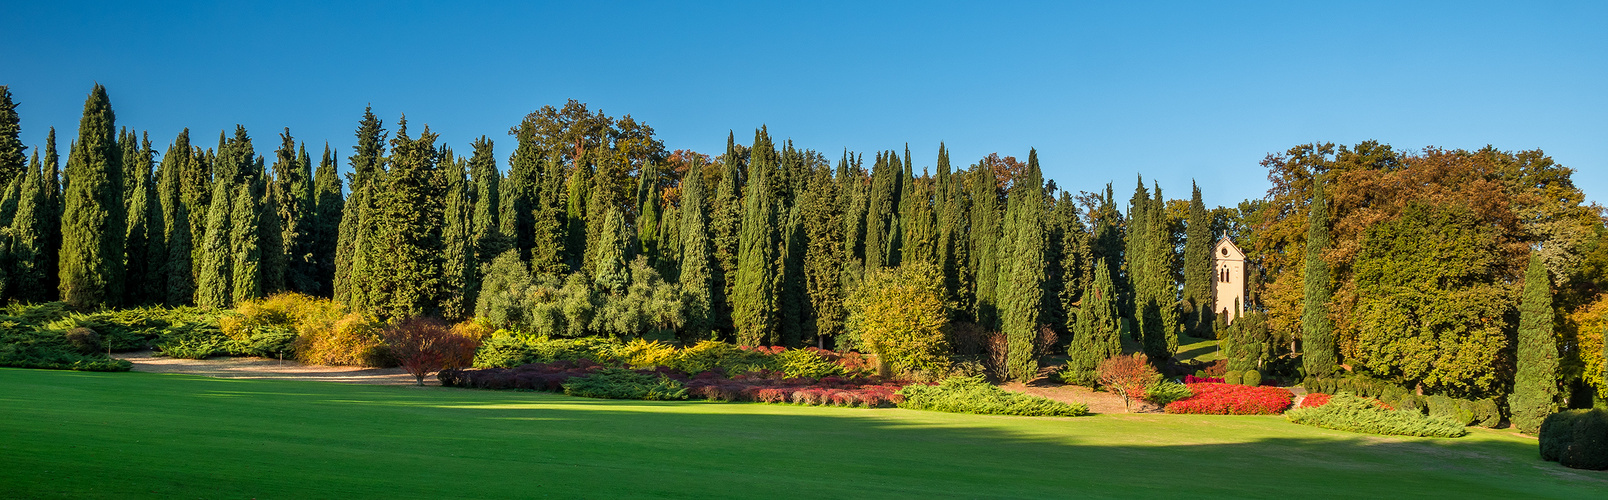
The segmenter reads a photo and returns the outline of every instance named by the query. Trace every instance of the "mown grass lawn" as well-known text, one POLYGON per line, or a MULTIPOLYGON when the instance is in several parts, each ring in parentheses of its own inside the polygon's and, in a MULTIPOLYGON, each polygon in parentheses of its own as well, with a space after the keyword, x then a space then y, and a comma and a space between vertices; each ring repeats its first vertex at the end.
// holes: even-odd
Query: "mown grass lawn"
POLYGON ((1608 474, 1565 469, 1537 458, 1535 440, 1484 429, 1453 440, 1382 438, 1298 426, 1277 417, 1107 415, 1076 418, 991 417, 886 409, 872 410, 729 403, 606 401, 539 393, 211 379, 197 376, 0 369, 0 496, 7 498, 552 498, 1015 497, 1038 498, 1093 497, 1528 497, 1602 498, 1608 491, 1608 474))

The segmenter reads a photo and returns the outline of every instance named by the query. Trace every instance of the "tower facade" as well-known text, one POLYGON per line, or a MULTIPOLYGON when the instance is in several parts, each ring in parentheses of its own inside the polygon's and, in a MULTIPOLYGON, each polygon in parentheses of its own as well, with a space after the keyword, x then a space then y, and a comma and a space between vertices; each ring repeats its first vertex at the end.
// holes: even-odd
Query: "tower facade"
POLYGON ((1225 233, 1215 245, 1212 252, 1216 277, 1214 285, 1215 297, 1214 312, 1231 323, 1244 311, 1246 286, 1245 279, 1245 255, 1225 233))

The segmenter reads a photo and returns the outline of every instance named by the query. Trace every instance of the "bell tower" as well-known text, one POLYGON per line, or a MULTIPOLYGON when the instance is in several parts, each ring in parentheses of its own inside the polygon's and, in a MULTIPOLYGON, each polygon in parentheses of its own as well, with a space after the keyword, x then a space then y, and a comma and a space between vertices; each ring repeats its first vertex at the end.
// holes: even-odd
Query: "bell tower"
POLYGON ((1225 318, 1231 324, 1242 313, 1245 302, 1245 277, 1244 254, 1225 233, 1215 245, 1212 252, 1213 258, 1213 265, 1216 275, 1214 286, 1215 296, 1214 313, 1225 318))

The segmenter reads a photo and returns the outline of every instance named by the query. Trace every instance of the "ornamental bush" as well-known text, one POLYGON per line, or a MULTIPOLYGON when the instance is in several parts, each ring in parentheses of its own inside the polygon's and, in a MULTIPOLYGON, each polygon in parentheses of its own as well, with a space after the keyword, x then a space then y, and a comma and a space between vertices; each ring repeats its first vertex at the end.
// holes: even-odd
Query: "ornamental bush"
POLYGON ((1588 410, 1570 410, 1549 415, 1539 427, 1539 444, 1541 457, 1545 460, 1558 462, 1566 467, 1593 470, 1608 470, 1608 410, 1599 408, 1588 410))
POLYGON ((604 368, 585 376, 573 378, 563 384, 563 390, 566 395, 611 399, 656 400, 682 400, 687 398, 688 390, 682 383, 662 375, 615 368, 604 368))
POLYGON ((1187 385, 1167 380, 1165 380, 1149 385, 1146 389, 1143 399, 1154 404, 1164 406, 1173 402, 1191 397, 1193 393, 1187 385))
POLYGON ((1080 416, 1088 414, 1088 406, 1081 404, 1069 404, 1037 396, 1007 391, 988 383, 981 377, 953 377, 935 385, 908 385, 896 393, 904 398, 904 402, 897 404, 901 408, 959 413, 1031 416, 1080 416))
POLYGON ((90 371, 128 371, 133 365, 128 361, 109 358, 103 351, 87 354, 80 351, 62 333, 41 329, 10 316, 0 316, 0 366, 27 368, 58 369, 90 371))
POLYGON ((1428 437, 1460 437, 1467 433, 1464 426, 1446 419, 1426 416, 1415 411, 1388 409, 1375 400, 1344 393, 1330 397, 1329 402, 1320 406, 1297 408, 1285 412, 1287 419, 1295 423, 1352 432, 1388 435, 1398 435, 1428 437))
POLYGON ((1442 418, 1467 426, 1474 422, 1475 417, 1471 406, 1472 402, 1441 395, 1426 396, 1429 410, 1428 415, 1432 417, 1442 418))
POLYGON ((1167 413, 1186 414, 1243 415, 1269 415, 1281 413, 1292 405, 1294 395, 1286 390, 1275 387, 1260 387, 1221 383, 1186 384, 1195 395, 1166 405, 1164 409, 1167 413))

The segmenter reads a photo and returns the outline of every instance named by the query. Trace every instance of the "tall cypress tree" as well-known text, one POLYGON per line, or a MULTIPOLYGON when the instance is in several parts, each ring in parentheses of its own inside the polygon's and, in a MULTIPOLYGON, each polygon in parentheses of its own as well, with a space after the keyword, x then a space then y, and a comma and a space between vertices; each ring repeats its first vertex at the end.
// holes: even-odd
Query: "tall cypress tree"
POLYGON ((1009 197, 1006 223, 1008 228, 1001 240, 1008 242, 1012 255, 1008 270, 1002 265, 1000 296, 1002 326, 1008 342, 1007 365, 1012 378, 1027 381, 1036 374, 1038 367, 1038 354, 1034 348, 1039 332, 1042 307, 1046 249, 1043 182, 1035 151, 1030 149, 1027 170, 1022 177, 1014 181, 1009 197))
POLYGON ((1145 346, 1153 359, 1165 360, 1177 351, 1178 343, 1177 335, 1180 325, 1177 309, 1177 286, 1173 276, 1175 257, 1165 210, 1165 200, 1158 184, 1154 190, 1154 196, 1144 214, 1148 219, 1144 225, 1145 253, 1142 257, 1148 262, 1141 270, 1143 286, 1141 299, 1143 306, 1140 318, 1141 326, 1144 330, 1145 346))
POLYGON ((41 302, 48 301, 52 291, 47 286, 45 244, 47 227, 48 199, 43 171, 36 152, 29 161, 25 177, 21 180, 20 193, 15 214, 11 222, 10 267, 7 278, 7 292, 20 301, 31 302, 41 302))
POLYGON ((364 223, 363 216, 368 213, 370 184, 378 181, 384 170, 386 132, 381 121, 372 112, 371 107, 366 107, 355 134, 357 139, 353 155, 348 158, 353 171, 349 175, 350 197, 344 202, 335 257, 335 273, 332 286, 334 298, 351 306, 357 305, 356 293, 361 291, 353 290, 354 282, 367 280, 366 276, 357 276, 358 242, 366 238, 369 226, 364 223))
POLYGON ((182 142, 189 151, 190 159, 181 172, 181 197, 185 206, 189 207, 189 220, 191 248, 192 276, 198 287, 200 281, 202 256, 214 188, 212 177, 213 165, 207 152, 190 144, 189 129, 184 129, 175 144, 182 142))
POLYGON ((1001 229, 998 192, 995 178, 986 165, 978 163, 968 175, 971 179, 972 221, 970 246, 975 276, 975 303, 973 313, 977 322, 985 328, 996 328, 998 319, 998 300, 997 293, 999 262, 998 247, 1001 229))
POLYGON ((310 162, 302 158, 305 154, 305 146, 298 151, 296 142, 287 127, 281 135, 281 145, 276 151, 276 158, 272 168, 274 176, 271 191, 272 210, 278 223, 276 230, 279 241, 278 248, 264 248, 265 283, 269 291, 287 290, 305 294, 317 293, 313 245, 314 215, 313 181, 310 162))
POLYGON ((130 133, 127 140, 140 146, 132 148, 133 154, 125 155, 125 181, 133 188, 128 192, 132 195, 127 205, 125 280, 126 285, 124 303, 130 305, 158 304, 164 302, 167 284, 162 269, 166 261, 165 232, 159 201, 156 196, 153 174, 153 154, 149 139, 135 140, 136 136, 130 133))
MULTIPOLYGON (((566 238, 565 251, 565 267, 571 271, 581 271, 585 266, 584 260, 587 254, 588 236, 587 208, 591 205, 588 196, 591 183, 589 166, 578 164, 571 168, 570 175, 566 182, 565 231, 566 238)), ((605 214, 597 214, 598 218, 605 214)))
POLYGON ((1143 342, 1143 316, 1138 307, 1149 260, 1147 225, 1150 219, 1147 212, 1150 207, 1150 194, 1139 176, 1135 192, 1130 199, 1123 238, 1123 266, 1119 281, 1126 282, 1126 287, 1118 284, 1119 298, 1119 307, 1124 317, 1132 318, 1136 324, 1132 332, 1135 336, 1134 340, 1143 342))
POLYGON ((711 220, 711 232, 713 240, 713 254, 717 266, 714 270, 715 290, 718 294, 715 298, 716 326, 723 329, 732 327, 733 298, 736 292, 739 258, 744 214, 742 201, 743 183, 741 175, 742 160, 733 139, 733 135, 729 133, 726 153, 722 158, 722 176, 716 192, 711 220))
POLYGON ((95 308, 118 304, 123 294, 123 263, 126 216, 122 198, 123 184, 121 150, 115 140, 115 119, 105 88, 97 83, 86 100, 79 130, 79 137, 68 161, 68 184, 64 194, 63 241, 60 253, 60 289, 63 300, 79 308, 95 308))
POLYGON ((801 218, 807 244, 804 273, 809 308, 805 328, 815 337, 818 347, 825 347, 825 339, 834 337, 843 331, 846 315, 841 277, 844 271, 845 255, 843 210, 838 185, 833 179, 829 168, 825 164, 815 168, 801 197, 801 218))
POLYGON ((595 260, 589 267, 593 269, 593 282, 600 291, 615 295, 623 295, 631 281, 626 262, 627 237, 624 218, 618 207, 609 206, 604 216, 602 230, 597 233, 596 249, 590 256, 595 260))
POLYGON ((1097 262, 1093 268, 1095 277, 1087 285, 1077 314, 1072 319, 1075 323, 1070 329, 1073 335, 1068 352, 1073 369, 1083 372, 1093 372, 1101 361, 1121 354, 1120 321, 1116 304, 1115 290, 1108 267, 1104 262, 1097 262))
POLYGON ((1210 338, 1212 322, 1212 305, 1214 301, 1214 272, 1212 263, 1210 217, 1203 203, 1200 189, 1192 181, 1192 194, 1186 230, 1186 238, 1183 259, 1184 284, 1183 299, 1189 310, 1185 325, 1194 336, 1210 338))
POLYGON ((1518 332, 1516 373, 1513 392, 1508 400, 1513 422, 1521 433, 1535 435, 1546 416, 1556 411, 1559 391, 1557 385, 1559 354, 1553 329, 1554 315, 1549 277, 1539 251, 1532 251, 1526 272, 1522 299, 1519 307, 1520 317, 1518 332))
POLYGON ((372 212, 363 216, 374 229, 371 241, 367 242, 369 265, 365 282, 356 284, 365 292, 370 310, 380 318, 401 318, 440 314, 439 306, 446 284, 444 280, 444 218, 446 190, 440 183, 440 168, 434 142, 438 137, 427 128, 415 139, 408 135, 405 118, 399 121, 397 134, 393 140, 389 169, 373 194, 372 212))
POLYGON ((236 186, 230 216, 230 249, 232 253, 231 272, 231 298, 233 303, 261 298, 264 294, 262 255, 262 221, 265 210, 262 202, 264 185, 260 180, 249 180, 236 186))
POLYGON ((166 253, 162 270, 166 286, 162 293, 162 302, 170 308, 188 304, 193 299, 195 287, 193 272, 190 214, 192 208, 186 202, 183 194, 184 174, 190 167, 191 158, 187 129, 179 135, 163 155, 157 189, 163 224, 166 253))
POLYGON ((1306 244, 1302 324, 1303 354, 1303 364, 1306 374, 1313 377, 1324 377, 1333 373, 1337 366, 1335 341, 1333 335, 1333 323, 1329 316, 1328 304, 1330 299, 1330 272, 1322 253, 1329 247, 1327 200, 1322 176, 1313 179, 1313 196, 1310 206, 1309 225, 1306 244))
POLYGON ((443 298, 441 307, 443 316, 452 320, 461 320, 471 317, 475 303, 471 298, 471 290, 475 285, 477 263, 476 259, 473 230, 474 203, 471 197, 467 175, 468 162, 460 160, 456 161, 450 149, 443 147, 440 156, 443 170, 447 179, 447 194, 444 202, 443 257, 444 282, 443 298))
MULTIPOLYGON (((541 176, 537 179, 535 203, 531 209, 534 214, 532 227, 534 231, 534 245, 531 251, 531 268, 533 273, 557 276, 564 275, 572 269, 578 269, 578 265, 572 266, 568 259, 572 256, 569 208, 566 187, 565 165, 557 155, 550 155, 543 163, 541 176)), ((575 238, 584 238, 584 232, 575 232, 575 238)), ((508 227, 506 216, 502 227, 508 227)), ((577 218, 576 227, 582 225, 577 218)), ((577 167, 577 172, 584 171, 577 167)), ((503 240, 508 240, 505 233, 503 240)), ((505 198, 504 206, 508 205, 505 198)))
POLYGON ((0 84, 0 182, 5 182, 12 179, 25 177, 25 148, 20 139, 20 118, 16 110, 17 106, 8 87, 0 84))
MULTIPOLYGON (((494 152, 494 142, 485 136, 481 136, 472 143, 473 152, 469 161, 469 171, 473 185, 473 220, 471 235, 476 261, 488 263, 505 249, 499 221, 501 175, 497 168, 494 152)), ((471 297, 468 301, 472 305, 476 301, 471 297)))
MULTIPOLYGON (((499 191, 500 224, 501 232, 508 237, 511 247, 518 250, 522 259, 528 261, 532 259, 533 248, 541 242, 542 236, 536 228, 541 187, 544 173, 544 164, 551 152, 545 150, 541 142, 540 125, 534 114, 526 117, 511 133, 517 141, 515 150, 509 158, 507 181, 499 191)), ((492 142, 483 138, 475 143, 475 161, 477 165, 495 161, 491 157, 492 142)), ((567 264, 568 256, 561 256, 567 264)), ((557 263, 546 263, 547 268, 557 263)))
POLYGON ((759 152, 771 147, 770 141, 763 131, 756 131, 755 145, 749 170, 750 189, 744 200, 744 210, 735 290, 731 299, 738 344, 750 346, 776 344, 777 312, 775 282, 778 238, 776 234, 777 212, 772 197, 770 182, 775 165, 769 163, 770 156, 759 152))
POLYGON ((197 264, 200 273, 197 279, 195 302, 198 306, 218 309, 231 307, 233 303, 233 254, 231 246, 230 235, 234 225, 231 219, 233 204, 232 190, 228 182, 215 182, 210 205, 207 209, 207 222, 197 264))
POLYGON ((682 340, 687 342, 711 338, 715 326, 714 301, 716 293, 715 288, 713 255, 709 240, 709 221, 706 215, 703 181, 699 166, 695 159, 682 183, 681 218, 682 229, 680 233, 682 239, 679 283, 684 294, 689 297, 687 319, 682 340))
POLYGON ((43 257, 44 263, 45 287, 49 296, 59 298, 60 270, 60 262, 59 256, 63 241, 62 223, 64 212, 64 195, 62 188, 59 159, 56 147, 55 128, 51 127, 48 131, 43 159, 42 169, 45 185, 46 206, 43 217, 43 223, 45 227, 43 257))
POLYGON ((345 202, 342 191, 342 183, 337 172, 336 162, 332 152, 326 143, 315 177, 315 196, 316 200, 313 236, 313 258, 315 269, 316 294, 327 297, 333 293, 333 284, 336 266, 336 255, 342 217, 345 209, 345 202))

